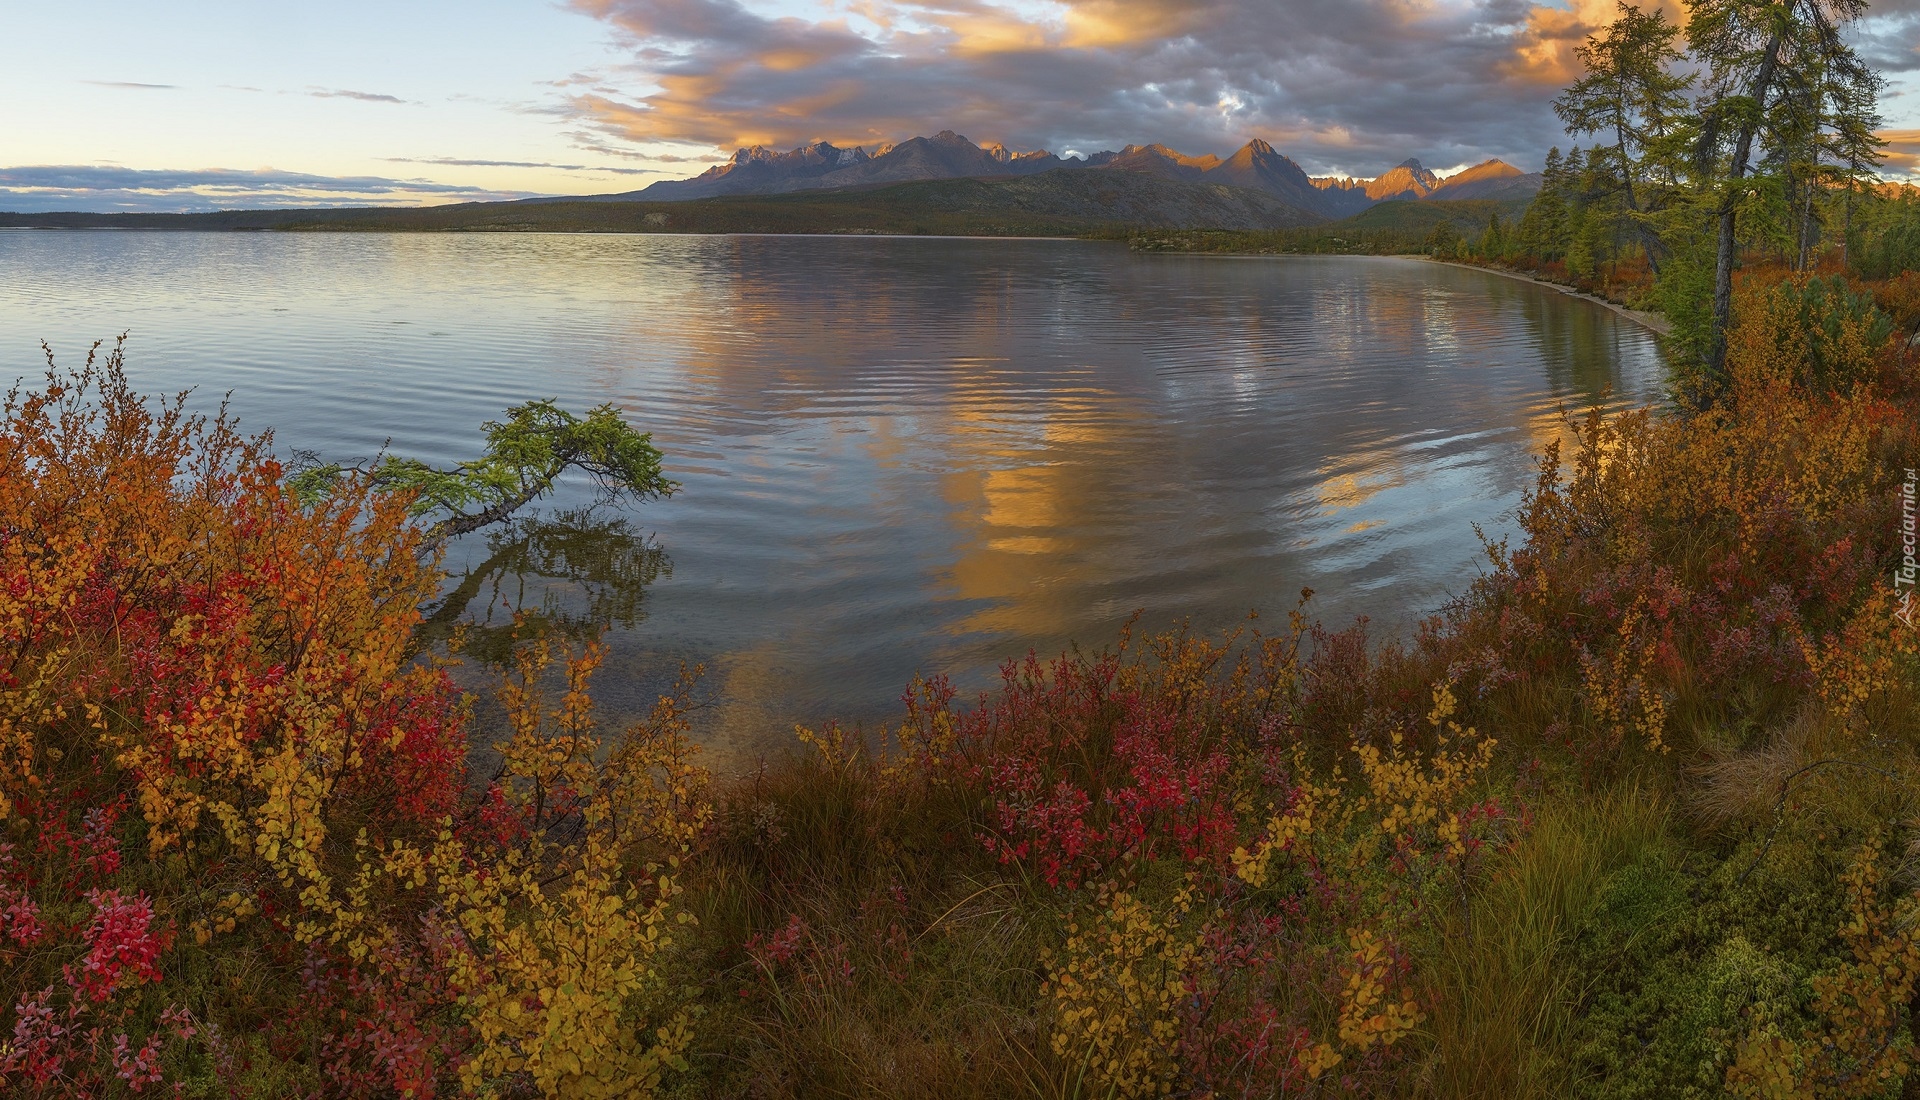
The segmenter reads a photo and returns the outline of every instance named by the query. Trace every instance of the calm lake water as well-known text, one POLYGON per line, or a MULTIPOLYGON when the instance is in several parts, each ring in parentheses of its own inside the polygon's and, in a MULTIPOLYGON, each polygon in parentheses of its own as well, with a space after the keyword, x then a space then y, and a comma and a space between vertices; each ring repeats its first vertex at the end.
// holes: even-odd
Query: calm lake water
POLYGON ((1136 609, 1150 627, 1186 618, 1208 630, 1288 608, 1306 585, 1322 618, 1403 627, 1467 586, 1480 559, 1473 524, 1500 535, 1534 470, 1532 455, 1559 430, 1557 408, 1653 400, 1664 368, 1650 334, 1600 307, 1510 279, 1407 259, 1164 257, 1086 241, 556 235, 327 235, 0 231, 0 376, 35 374, 42 338, 70 363, 95 339, 129 331, 129 375, 149 392, 191 388, 209 408, 227 391, 244 428, 275 430, 277 447, 353 459, 382 449, 447 464, 476 454, 479 424, 519 401, 550 396, 577 410, 610 401, 655 438, 683 492, 633 512, 578 514, 592 494, 574 484, 533 523, 454 547, 451 616, 498 625, 519 605, 612 629, 599 695, 615 716, 649 700, 683 659, 708 666, 701 732, 715 749, 752 752, 783 740, 794 722, 887 720, 914 672, 950 672, 965 688, 983 688, 1006 656, 1108 642, 1136 609))

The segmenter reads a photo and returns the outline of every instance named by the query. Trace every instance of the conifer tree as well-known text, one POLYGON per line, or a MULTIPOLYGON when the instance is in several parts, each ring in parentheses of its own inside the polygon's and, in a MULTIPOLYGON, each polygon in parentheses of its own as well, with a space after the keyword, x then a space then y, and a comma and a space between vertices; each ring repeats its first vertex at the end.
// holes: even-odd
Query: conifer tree
POLYGON ((1859 133, 1877 101, 1878 79, 1841 38, 1842 27, 1867 13, 1867 0, 1689 0, 1688 38, 1695 59, 1708 72, 1696 164, 1702 177, 1714 180, 1718 192, 1715 270, 1707 371, 1709 402, 1724 376, 1732 298, 1732 272, 1737 260, 1739 211, 1761 192, 1747 182, 1758 152, 1784 166, 1796 139, 1804 139, 1810 117, 1822 117, 1849 133, 1859 133))
POLYGON ((1502 259, 1507 251, 1506 234, 1497 212, 1491 215, 1487 230, 1483 233, 1479 247, 1482 258, 1493 260, 1502 259))
POLYGON ((1599 170, 1619 181, 1626 217, 1636 225, 1651 267, 1658 276, 1660 242, 1644 218, 1642 178, 1647 151, 1673 130, 1686 105, 1683 94, 1693 79, 1670 71, 1669 66, 1683 55, 1673 46, 1680 29, 1667 22, 1662 12, 1643 13, 1637 6, 1621 2, 1617 20, 1602 33, 1591 37, 1575 51, 1587 70, 1585 75, 1557 98, 1553 107, 1570 134, 1612 136, 1612 145, 1595 146, 1590 155, 1599 170))
POLYGON ((1528 255, 1541 260, 1551 260, 1559 257, 1554 243, 1566 216, 1564 189, 1564 166, 1558 146, 1549 150, 1543 168, 1541 188, 1523 215, 1518 231, 1520 248, 1528 255))

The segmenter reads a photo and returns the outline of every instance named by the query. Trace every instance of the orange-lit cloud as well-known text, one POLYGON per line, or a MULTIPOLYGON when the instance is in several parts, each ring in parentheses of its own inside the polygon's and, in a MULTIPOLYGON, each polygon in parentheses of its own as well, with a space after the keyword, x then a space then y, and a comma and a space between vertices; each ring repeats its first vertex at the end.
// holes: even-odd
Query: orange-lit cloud
POLYGON ((1226 153, 1252 136, 1266 136, 1312 168, 1374 173, 1411 154, 1441 163, 1471 163, 1492 155, 1527 164, 1560 138, 1545 90, 1566 75, 1576 43, 1610 14, 1613 0, 1574 0, 1571 7, 1518 0, 1028 0, 816 0, 785 0, 777 13, 739 0, 574 0, 574 7, 607 23, 632 52, 638 79, 608 80, 571 98, 571 111, 604 143, 684 143, 723 150, 758 144, 785 148, 816 140, 869 145, 945 128, 1019 148, 1091 151, 1135 141, 1162 141, 1194 153, 1226 153))
POLYGON ((1884 150, 1886 159, 1881 170, 1888 174, 1912 176, 1920 173, 1920 129, 1890 129, 1878 131, 1878 135, 1888 143, 1884 150))
MULTIPOLYGON (((749 144, 786 148, 817 140, 870 145, 947 128, 1016 148, 1087 152, 1156 140, 1193 154, 1226 153, 1254 136, 1266 137, 1312 170, 1374 174, 1412 154, 1430 163, 1469 164, 1494 156, 1532 167, 1548 146, 1567 142, 1550 106, 1553 93, 1578 75, 1577 46, 1617 16, 1617 0, 572 0, 573 7, 607 23, 633 56, 633 73, 573 97, 569 109, 604 144, 678 143, 726 152, 749 144)), ((1920 0, 1884 0, 1857 30, 1862 52, 1884 68, 1920 68, 1920 0)), ((1685 18, 1682 0, 1639 0, 1677 22, 1685 18)))
POLYGON ((1218 6, 1174 0, 1082 0, 1071 5, 1065 20, 1064 45, 1076 48, 1113 48, 1136 47, 1186 35, 1206 25, 1218 14, 1218 6))
MULTIPOLYGON (((1575 51, 1590 36, 1602 31, 1619 16, 1619 0, 1572 0, 1564 6, 1532 5, 1523 28, 1516 34, 1513 55, 1504 71, 1513 78, 1540 86, 1547 94, 1578 79, 1583 70, 1575 51)), ((1661 11, 1674 26, 1685 26, 1685 7, 1679 0, 1634 0, 1641 11, 1661 11)))

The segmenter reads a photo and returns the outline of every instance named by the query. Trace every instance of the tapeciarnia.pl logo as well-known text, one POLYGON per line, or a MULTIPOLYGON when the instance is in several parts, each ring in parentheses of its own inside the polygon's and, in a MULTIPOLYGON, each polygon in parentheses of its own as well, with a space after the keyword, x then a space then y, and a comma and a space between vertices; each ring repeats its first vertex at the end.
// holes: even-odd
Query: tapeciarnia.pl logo
POLYGON ((1920 576, 1920 563, 1916 563, 1916 480, 1916 470, 1906 467, 1902 490, 1901 547, 1902 555, 1900 565, 1895 569, 1894 582, 1897 599, 1896 617, 1910 629, 1914 627, 1914 587, 1920 576))

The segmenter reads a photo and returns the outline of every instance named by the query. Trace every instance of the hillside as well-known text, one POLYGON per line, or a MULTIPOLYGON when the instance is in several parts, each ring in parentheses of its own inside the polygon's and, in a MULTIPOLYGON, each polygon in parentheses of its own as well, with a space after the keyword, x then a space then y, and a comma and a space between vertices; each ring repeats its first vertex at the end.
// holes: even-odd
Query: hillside
POLYGON ((1525 173, 1498 160, 1489 160, 1441 180, 1429 195, 1432 199, 1447 200, 1498 199, 1526 201, 1538 193, 1543 182, 1540 173, 1525 173))
POLYGON ((1516 224, 1526 211, 1528 199, 1437 199, 1385 201, 1344 220, 1270 229, 1190 229, 1170 231, 1149 229, 1131 237, 1134 250, 1158 252, 1404 254, 1426 253, 1435 227, 1448 224, 1460 238, 1478 239, 1496 215, 1506 225, 1516 224))
POLYGON ((1377 203, 1395 200, 1427 198, 1440 186, 1439 178, 1416 159, 1408 159, 1365 185, 1364 191, 1367 197, 1377 203))
POLYGON ((1415 159, 1410 159, 1372 180, 1341 177, 1316 177, 1311 180, 1316 188, 1343 196, 1351 206, 1350 212, 1366 208, 1368 204, 1403 200, 1530 199, 1541 188, 1542 176, 1538 173, 1526 173, 1498 159, 1488 160, 1442 179, 1415 159))
POLYGON ((1164 178, 1142 172, 1086 169, 1058 169, 1033 176, 949 179, 855 189, 663 202, 616 201, 462 204, 426 208, 238 211, 197 214, 0 214, 0 228, 119 228, 230 230, 651 232, 870 233, 1026 236, 1069 235, 1128 228, 1257 230, 1308 225, 1320 219, 1262 192, 1216 184, 1164 178))
POLYGON ((1424 234, 1442 222, 1450 222, 1463 233, 1478 233, 1485 229, 1491 217, 1497 213, 1504 222, 1515 223, 1524 213, 1530 199, 1466 199, 1437 198, 1421 202, 1398 201, 1381 203, 1347 219, 1323 227, 1330 232, 1345 229, 1356 231, 1392 231, 1424 234))
POLYGON ((884 189, 869 194, 979 217, 1016 217, 1083 222, 1090 227, 1117 225, 1140 227, 1254 229, 1302 226, 1322 220, 1315 215, 1258 190, 1209 182, 1183 181, 1135 171, 1088 169, 1057 169, 1039 175, 1000 180, 965 179, 884 189))

